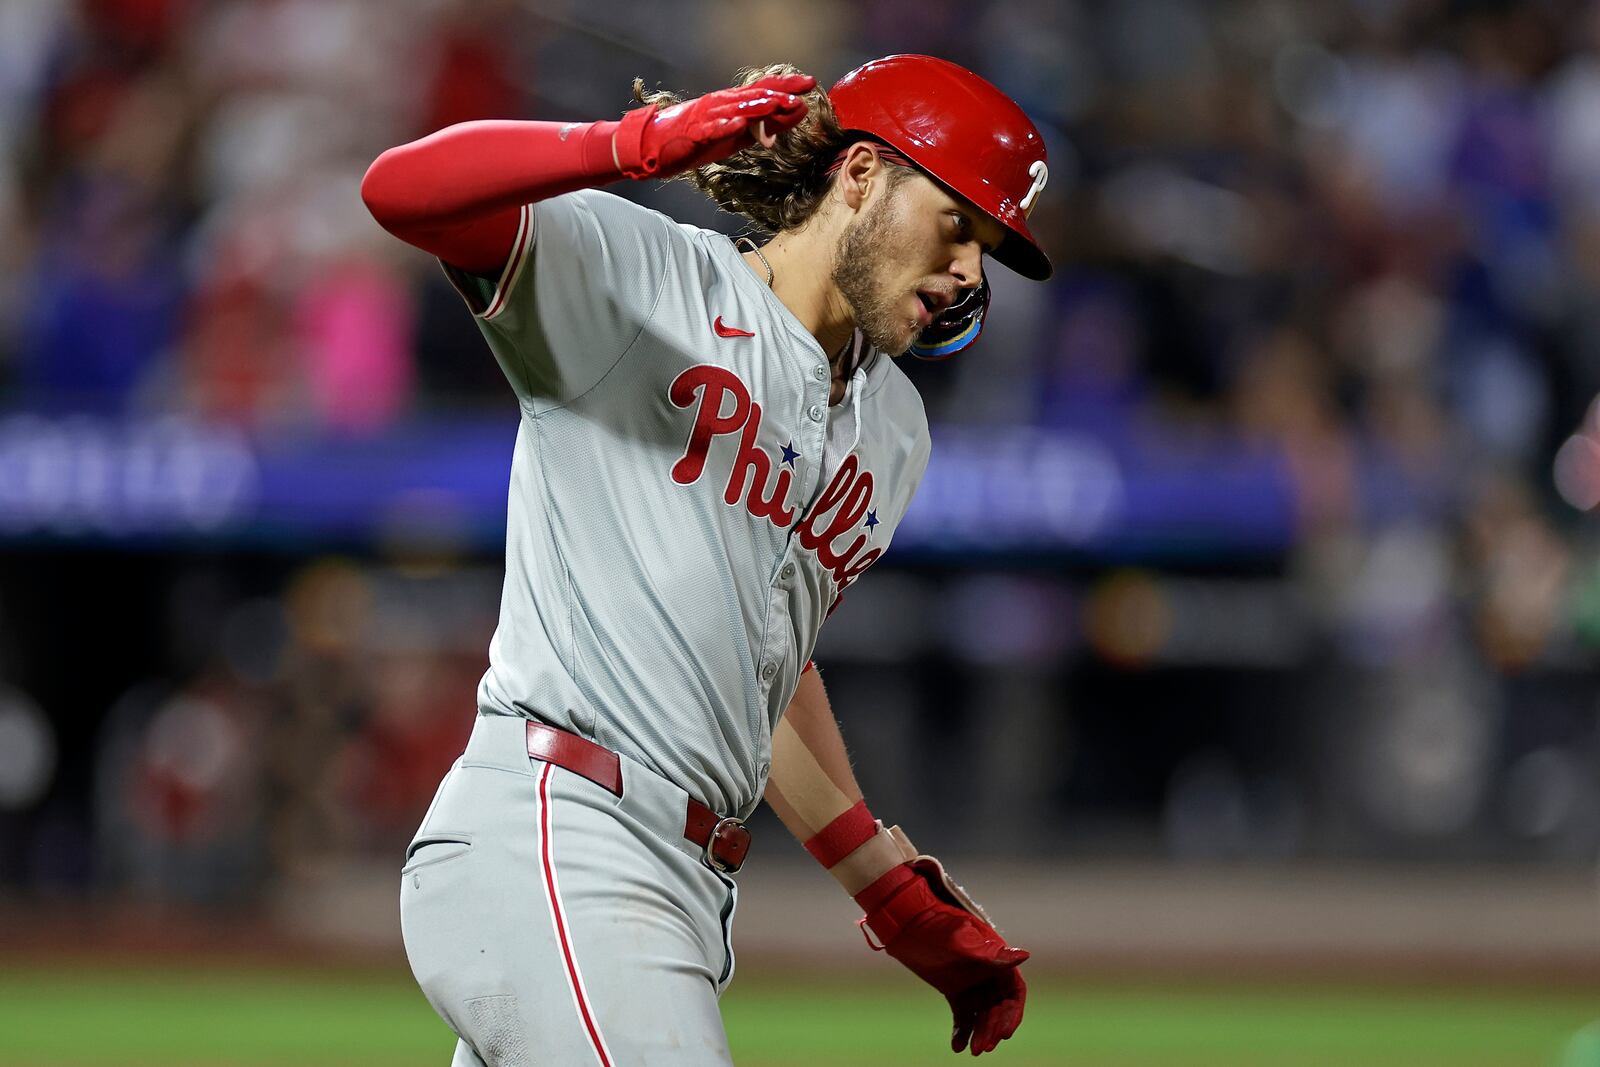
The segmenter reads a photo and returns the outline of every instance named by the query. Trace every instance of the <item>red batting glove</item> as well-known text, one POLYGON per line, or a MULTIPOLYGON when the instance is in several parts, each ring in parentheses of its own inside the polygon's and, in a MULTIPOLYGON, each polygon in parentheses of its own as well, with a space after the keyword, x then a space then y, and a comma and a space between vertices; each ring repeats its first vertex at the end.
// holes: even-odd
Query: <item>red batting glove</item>
POLYGON ((755 142, 758 126, 768 136, 797 125, 809 111, 800 95, 817 84, 810 75, 779 75, 761 79, 748 86, 721 90, 660 110, 651 105, 630 111, 623 118, 612 142, 622 174, 631 179, 666 178, 722 159, 755 142))
POLYGON ((861 923, 878 937, 882 949, 945 996, 953 1013, 952 1051, 961 1052, 969 1043, 974 1056, 990 1051, 1015 1032, 1022 1021, 1027 987, 1017 967, 1030 956, 1027 951, 1009 946, 989 922, 969 909, 948 889, 942 867, 930 857, 920 857, 889 872, 855 898, 868 910, 861 923))

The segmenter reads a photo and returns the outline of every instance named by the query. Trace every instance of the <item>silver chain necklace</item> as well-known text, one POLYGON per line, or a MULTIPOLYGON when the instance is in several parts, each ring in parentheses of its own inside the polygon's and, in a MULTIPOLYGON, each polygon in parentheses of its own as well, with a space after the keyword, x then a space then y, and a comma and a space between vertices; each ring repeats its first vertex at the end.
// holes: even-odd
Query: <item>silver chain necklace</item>
MULTIPOLYGON (((750 237, 739 237, 734 242, 736 249, 742 246, 748 246, 765 268, 767 275, 766 282, 769 288, 772 288, 774 277, 773 269, 761 250, 750 237)), ((835 363, 851 349, 852 340, 847 340, 839 352, 830 363, 835 363)))
POLYGON ((774 278, 774 271, 761 250, 750 237, 740 237, 735 240, 735 247, 748 246, 749 250, 755 254, 765 269, 767 275, 766 282, 769 288, 772 289, 774 278))

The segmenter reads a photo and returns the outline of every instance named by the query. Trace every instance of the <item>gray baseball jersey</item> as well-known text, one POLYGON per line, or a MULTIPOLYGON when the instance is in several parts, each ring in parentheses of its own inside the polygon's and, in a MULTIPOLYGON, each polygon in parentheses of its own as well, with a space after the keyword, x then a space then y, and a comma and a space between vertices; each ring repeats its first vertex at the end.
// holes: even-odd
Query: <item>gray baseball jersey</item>
POLYGON ((478 695, 480 712, 533 717, 579 733, 638 761, 724 814, 748 814, 759 801, 770 766, 770 732, 791 698, 822 623, 841 595, 886 549, 924 471, 930 448, 926 417, 915 389, 890 359, 854 337, 856 367, 843 402, 831 407, 828 355, 724 238, 599 191, 580 191, 524 207, 513 253, 496 283, 449 271, 520 401, 521 416, 511 471, 505 582, 499 623, 478 695))

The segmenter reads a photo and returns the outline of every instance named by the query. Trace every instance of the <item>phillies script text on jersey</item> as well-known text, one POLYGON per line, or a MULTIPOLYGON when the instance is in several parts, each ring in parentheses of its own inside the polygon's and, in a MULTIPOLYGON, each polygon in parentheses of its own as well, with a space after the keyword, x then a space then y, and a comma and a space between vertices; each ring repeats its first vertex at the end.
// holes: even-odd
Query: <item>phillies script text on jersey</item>
MULTIPOLYGON (((701 364, 681 372, 670 385, 669 398, 676 407, 687 408, 697 403, 695 419, 684 453, 671 468, 672 479, 680 485, 693 485, 703 474, 711 441, 717 437, 740 432, 740 445, 725 488, 724 499, 730 506, 743 502, 750 513, 784 529, 795 522, 795 508, 784 506, 793 481, 793 470, 781 466, 768 493, 767 487, 773 464, 768 452, 756 446, 763 412, 743 381, 734 373, 717 365, 701 364), (731 396, 733 409, 724 415, 724 401, 731 396)), ((873 480, 871 472, 861 467, 854 453, 849 454, 795 530, 803 548, 813 552, 821 566, 830 572, 840 593, 883 553, 880 547, 864 550, 875 522, 872 508, 873 480), (868 533, 859 533, 840 550, 836 542, 862 525, 865 517, 868 533)))

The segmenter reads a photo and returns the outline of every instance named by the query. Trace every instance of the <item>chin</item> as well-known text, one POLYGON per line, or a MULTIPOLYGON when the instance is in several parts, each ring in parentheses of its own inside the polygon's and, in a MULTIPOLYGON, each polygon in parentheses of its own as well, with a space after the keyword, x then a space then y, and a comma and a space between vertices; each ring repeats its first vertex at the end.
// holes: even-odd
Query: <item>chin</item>
POLYGON ((913 333, 909 335, 897 335, 892 343, 886 344, 873 343, 873 347, 894 359, 907 354, 916 335, 913 333))
POLYGON ((860 302, 850 301, 856 324, 872 347, 892 357, 904 355, 922 331, 921 323, 905 316, 903 306, 899 306, 891 299, 884 297, 876 300, 860 302))
POLYGON ((917 331, 898 324, 889 327, 884 324, 858 320, 858 325, 871 347, 893 357, 897 357, 906 353, 917 336, 917 331))
POLYGON ((897 350, 891 352, 890 354, 897 357, 906 354, 923 333, 925 329, 915 324, 911 324, 906 330, 897 350))
POLYGON ((882 335, 881 339, 887 343, 873 345, 892 357, 898 357, 906 353, 922 332, 921 326, 915 321, 908 322, 900 319, 886 322, 883 329, 876 331, 882 335))

